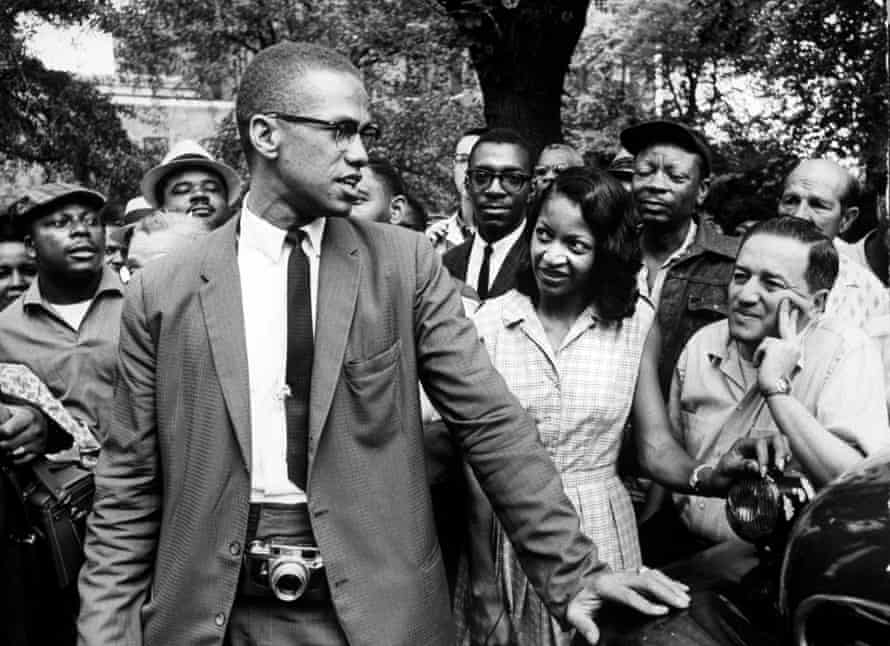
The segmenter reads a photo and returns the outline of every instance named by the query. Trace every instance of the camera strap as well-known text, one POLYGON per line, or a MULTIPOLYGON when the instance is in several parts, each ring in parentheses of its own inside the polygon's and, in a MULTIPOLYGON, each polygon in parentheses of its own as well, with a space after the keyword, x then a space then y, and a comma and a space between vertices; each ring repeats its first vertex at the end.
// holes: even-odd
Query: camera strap
POLYGON ((247 540, 249 541, 255 539, 257 535, 257 531, 262 510, 262 503, 251 503, 249 506, 247 529, 247 540))

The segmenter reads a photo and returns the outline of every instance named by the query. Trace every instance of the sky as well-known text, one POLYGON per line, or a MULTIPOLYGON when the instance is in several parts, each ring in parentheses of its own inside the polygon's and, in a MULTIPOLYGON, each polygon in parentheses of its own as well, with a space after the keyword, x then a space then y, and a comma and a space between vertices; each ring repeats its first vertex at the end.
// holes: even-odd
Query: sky
POLYGON ((98 76, 113 75, 115 71, 112 39, 110 35, 99 32, 87 25, 60 28, 44 23, 29 23, 23 26, 32 32, 27 41, 27 48, 31 53, 42 61, 47 68, 74 73, 81 76, 98 76))

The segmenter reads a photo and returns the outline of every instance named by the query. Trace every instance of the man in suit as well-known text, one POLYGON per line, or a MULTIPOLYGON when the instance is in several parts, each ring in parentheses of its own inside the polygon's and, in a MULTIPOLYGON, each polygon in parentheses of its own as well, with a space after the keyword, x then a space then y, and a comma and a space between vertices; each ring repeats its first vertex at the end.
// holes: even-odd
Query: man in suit
POLYGON ((528 256, 527 242, 522 239, 531 186, 531 159, 529 147, 518 133, 510 129, 497 128, 484 132, 471 150, 465 182, 475 213, 477 233, 462 244, 445 253, 443 262, 452 275, 475 289, 482 300, 499 296, 514 287, 516 273, 528 256))
POLYGON ((446 645, 454 642, 446 584, 429 501, 419 409, 418 378, 454 433, 518 548, 529 576, 554 614, 592 638, 598 633, 589 613, 599 599, 615 599, 653 613, 689 603, 683 588, 658 572, 610 573, 597 561, 595 548, 579 531, 578 521, 531 423, 489 363, 452 282, 425 237, 401 228, 348 218, 370 143, 380 132, 369 120, 369 100, 357 70, 342 56, 317 45, 283 42, 258 54, 244 71, 235 111, 253 181, 240 215, 209 235, 202 247, 147 266, 130 283, 122 322, 116 416, 96 469, 97 497, 89 522, 81 579, 80 644, 197 644, 446 645), (300 551, 303 568, 257 567, 258 548, 275 543, 300 551), (305 574, 309 584, 302 595, 298 584, 305 574))

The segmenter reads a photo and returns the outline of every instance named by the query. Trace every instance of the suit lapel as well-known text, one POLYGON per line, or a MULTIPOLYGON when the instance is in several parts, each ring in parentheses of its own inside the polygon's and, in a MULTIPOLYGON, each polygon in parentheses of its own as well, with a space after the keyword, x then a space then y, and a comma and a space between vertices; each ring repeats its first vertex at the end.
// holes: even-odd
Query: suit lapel
POLYGON ((511 248, 509 252, 505 258, 491 287, 489 298, 499 296, 513 288, 516 283, 516 276, 523 262, 527 255, 528 245, 525 235, 521 235, 511 248))
POLYGON ((207 251, 201 272, 202 277, 205 282, 200 291, 200 299, 213 360, 226 406, 248 471, 251 465, 249 386, 246 346, 239 274, 237 261, 236 232, 238 216, 208 237, 206 245, 207 251))
MULTIPOLYGON (((310 445, 317 444, 329 413, 334 392, 341 373, 346 346, 355 311, 361 274, 361 264, 356 235, 351 225, 342 218, 331 217, 327 221, 323 239, 320 264, 319 291, 317 298, 317 316, 309 415, 310 445)), ((315 454, 310 449, 309 480, 315 454)))
POLYGON ((472 247, 474 236, 470 236, 465 242, 449 251, 443 256, 443 263, 452 275, 454 277, 462 281, 466 282, 469 259, 472 247))

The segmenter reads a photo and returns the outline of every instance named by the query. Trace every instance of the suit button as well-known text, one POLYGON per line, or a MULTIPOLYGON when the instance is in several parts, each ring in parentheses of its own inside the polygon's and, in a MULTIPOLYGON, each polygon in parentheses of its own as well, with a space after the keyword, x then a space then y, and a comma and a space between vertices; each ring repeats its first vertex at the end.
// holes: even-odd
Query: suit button
POLYGON ((241 546, 239 542, 235 541, 229 544, 229 549, 232 556, 239 556, 241 552, 241 546))
POLYGON ((220 627, 222 627, 225 623, 225 614, 223 613, 218 613, 215 617, 215 624, 220 627))

